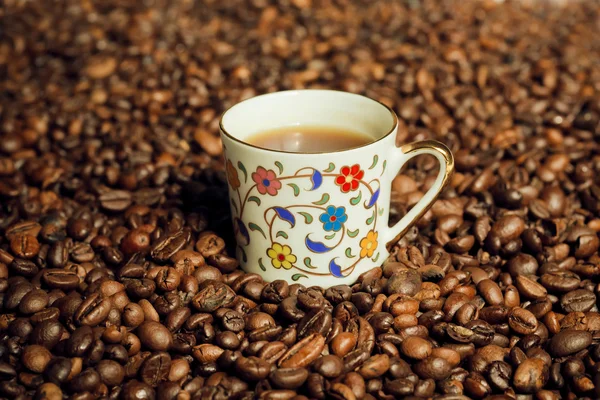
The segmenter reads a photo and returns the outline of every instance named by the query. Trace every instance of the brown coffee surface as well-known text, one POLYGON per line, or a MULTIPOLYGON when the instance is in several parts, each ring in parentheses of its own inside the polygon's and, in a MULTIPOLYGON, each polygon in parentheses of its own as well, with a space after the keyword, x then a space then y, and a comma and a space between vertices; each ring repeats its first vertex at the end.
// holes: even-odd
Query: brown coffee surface
POLYGON ((260 132, 252 135, 244 141, 250 144, 267 149, 291 152, 306 153, 329 152, 349 149, 362 146, 373 141, 373 138, 363 133, 342 128, 326 126, 286 126, 260 132))

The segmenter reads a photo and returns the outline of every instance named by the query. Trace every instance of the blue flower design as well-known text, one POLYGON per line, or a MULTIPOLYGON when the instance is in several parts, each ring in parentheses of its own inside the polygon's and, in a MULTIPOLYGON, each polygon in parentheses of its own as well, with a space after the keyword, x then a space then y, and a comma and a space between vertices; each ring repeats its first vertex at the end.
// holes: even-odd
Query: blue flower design
POLYGON ((346 222, 348 217, 345 211, 345 207, 337 207, 330 205, 323 214, 320 215, 319 220, 324 224, 323 227, 325 231, 332 231, 337 232, 342 228, 342 224, 346 222))

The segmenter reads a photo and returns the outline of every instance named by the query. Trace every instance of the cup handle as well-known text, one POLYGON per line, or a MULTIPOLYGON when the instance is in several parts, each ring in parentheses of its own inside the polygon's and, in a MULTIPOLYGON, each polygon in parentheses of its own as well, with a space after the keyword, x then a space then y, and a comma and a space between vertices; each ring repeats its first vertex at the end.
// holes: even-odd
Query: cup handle
POLYGON ((400 152, 400 156, 394 157, 389 171, 393 174, 393 178, 397 175, 404 164, 413 157, 423 154, 430 154, 436 157, 440 164, 440 169, 436 179, 433 185, 402 219, 393 226, 387 229, 384 234, 383 241, 388 249, 400 239, 414 223, 428 211, 438 197, 442 190, 449 181, 454 171, 454 159, 452 154, 448 147, 438 141, 430 140, 425 140, 404 145, 399 148, 394 148, 394 152, 400 152))

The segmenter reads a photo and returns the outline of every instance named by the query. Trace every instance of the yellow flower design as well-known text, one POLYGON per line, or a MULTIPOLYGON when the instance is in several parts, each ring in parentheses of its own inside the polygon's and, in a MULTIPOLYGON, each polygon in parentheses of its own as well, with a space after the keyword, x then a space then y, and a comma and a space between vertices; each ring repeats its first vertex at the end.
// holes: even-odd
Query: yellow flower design
POLYGON ((230 160, 227 160, 226 167, 226 171, 228 179, 228 181, 232 188, 235 190, 240 187, 240 182, 236 168, 235 168, 230 160))
POLYGON ((296 256, 292 254, 292 251, 290 247, 286 245, 282 245, 278 243, 273 243, 272 247, 267 250, 267 255, 271 258, 273 267, 278 269, 282 267, 285 269, 291 269, 293 265, 297 260, 296 256))
POLYGON ((368 257, 372 257, 374 252, 378 245, 377 239, 379 234, 373 231, 369 231, 366 237, 361 240, 360 243, 361 248, 360 255, 361 258, 368 257))

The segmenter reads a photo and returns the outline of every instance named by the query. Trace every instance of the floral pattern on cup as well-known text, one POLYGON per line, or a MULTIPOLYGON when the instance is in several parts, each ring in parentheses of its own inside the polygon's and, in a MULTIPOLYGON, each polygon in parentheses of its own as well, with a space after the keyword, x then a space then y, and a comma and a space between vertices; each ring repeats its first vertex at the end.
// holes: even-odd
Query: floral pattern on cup
POLYGON ((228 178, 228 182, 233 189, 236 190, 240 187, 241 183, 239 179, 238 173, 236 168, 235 168, 230 160, 229 160, 226 165, 226 171, 228 178))
POLYGON ((277 243, 273 243, 271 248, 267 249, 267 255, 271 258, 272 266, 278 269, 283 267, 285 269, 291 269, 294 263, 296 263, 297 258, 292 252, 290 246, 277 243))
POLYGON ((276 173, 272 170, 267 170, 262 167, 258 167, 255 173, 252 174, 252 178, 256 185, 258 192, 263 195, 267 193, 272 196, 275 196, 281 187, 281 183, 276 177, 276 173))
MULTIPOLYGON (((265 271, 267 267, 299 271, 291 279, 296 280, 313 276, 322 276, 345 277, 352 273, 360 261, 368 259, 375 263, 379 259, 377 225, 377 217, 384 212, 376 207, 380 191, 378 178, 368 182, 364 181, 365 171, 359 164, 344 165, 338 168, 332 162, 325 170, 319 170, 312 167, 301 168, 291 174, 284 174, 284 165, 280 162, 274 162, 277 170, 262 166, 257 166, 256 170, 249 174, 242 162, 237 161, 237 169, 233 161, 228 159, 226 163, 226 171, 229 184, 234 193, 232 200, 232 211, 234 215, 234 230, 242 256, 246 257, 244 248, 250 244, 253 235, 259 235, 271 243, 266 252, 265 256, 258 259, 259 267, 265 271), (312 257, 305 257, 300 263, 291 247, 280 240, 288 240, 298 222, 316 228, 304 237, 304 245, 309 252, 318 255, 326 255, 341 245, 348 237, 355 243, 344 251, 345 258, 337 256, 331 258, 326 266, 314 266, 312 257), (249 203, 261 206, 263 196, 272 196, 276 199, 281 190, 292 190, 294 196, 298 197, 301 191, 315 192, 315 200, 307 204, 294 204, 282 206, 272 206, 265 209, 261 219, 244 219, 244 213, 249 203), (360 229, 352 229, 352 218, 356 213, 351 212, 353 207, 361 207, 371 212, 366 222, 370 230, 361 234, 360 229), (348 204, 331 204, 331 194, 326 191, 319 190, 325 181, 332 182, 326 187, 337 187, 342 194, 347 195, 348 204), (246 183, 250 177, 252 184, 243 194, 240 190, 241 186, 240 179, 242 174, 246 183), (286 229, 275 227, 277 221, 284 222, 286 229)), ((369 169, 375 168, 379 158, 375 156, 369 169)), ((384 173, 386 165, 385 160, 382 165, 380 177, 384 173)), ((365 220, 363 219, 356 225, 364 227, 365 220)))
POLYGON ((373 231, 368 231, 367 236, 360 241, 360 245, 361 249, 360 256, 364 258, 365 257, 372 257, 373 254, 378 245, 377 236, 378 238, 378 233, 373 231))
POLYGON ((343 224, 347 221, 348 217, 346 213, 345 207, 336 207, 331 205, 326 208, 325 212, 320 215, 319 219, 323 224, 323 229, 326 231, 331 231, 338 232, 342 228, 343 224))
POLYGON ((345 166, 341 168, 340 173, 336 178, 335 182, 340 188, 342 192, 347 193, 350 191, 354 191, 358 189, 360 182, 364 175, 364 171, 359 168, 361 167, 357 164, 351 166, 345 166))

